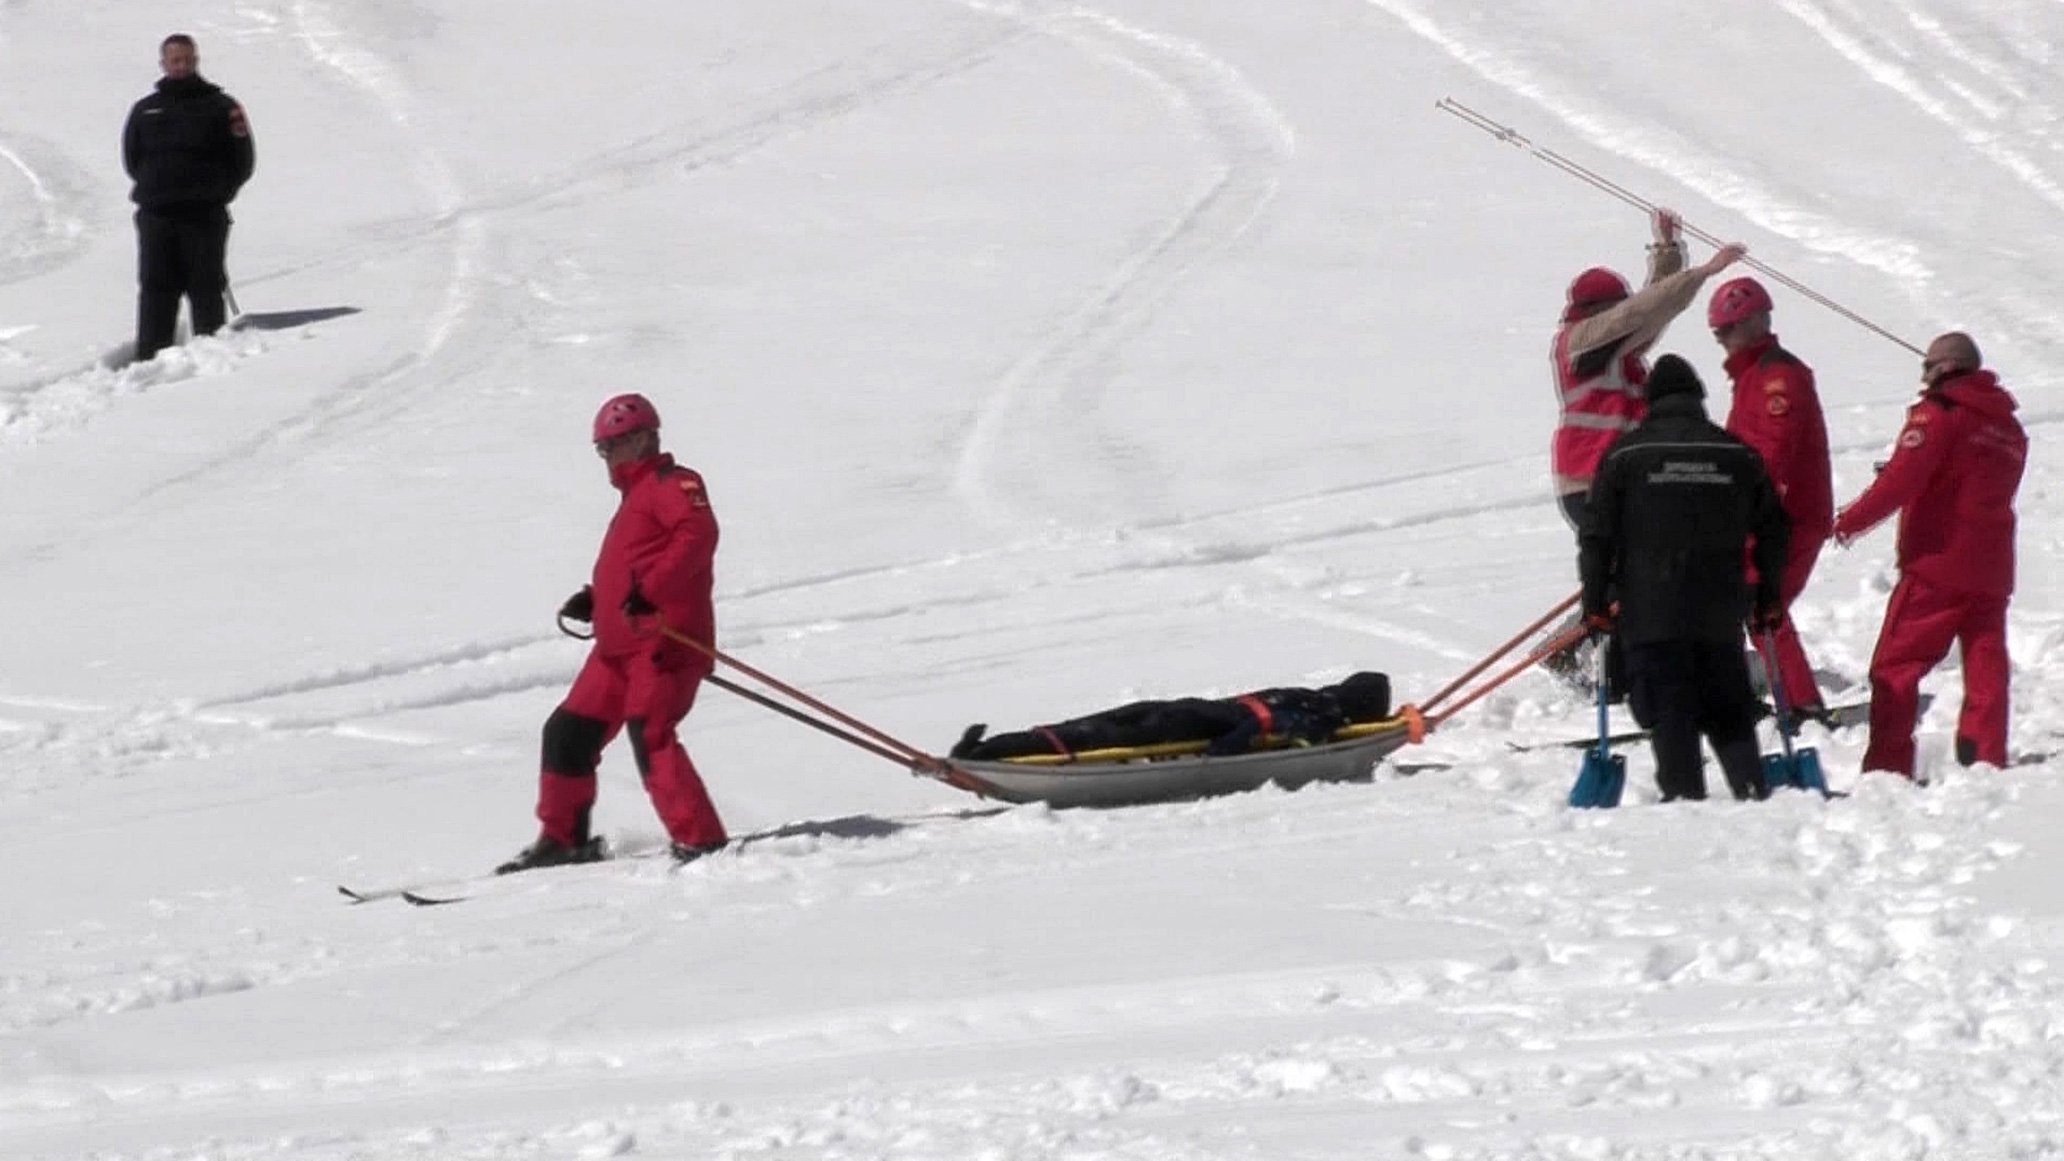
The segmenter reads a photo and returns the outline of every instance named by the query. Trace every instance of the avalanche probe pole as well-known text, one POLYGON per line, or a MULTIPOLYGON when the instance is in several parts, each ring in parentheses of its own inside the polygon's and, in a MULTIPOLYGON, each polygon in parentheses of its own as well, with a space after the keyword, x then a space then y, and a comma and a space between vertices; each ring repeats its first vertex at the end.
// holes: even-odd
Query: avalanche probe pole
MULTIPOLYGON (((1652 213, 1659 207, 1630 190, 1605 178, 1558 153, 1538 146, 1516 131, 1452 99, 1444 97, 1436 103, 1436 108, 1496 137, 1628 204, 1652 213)), ((1744 255, 1739 261, 1782 285, 1917 355, 1924 354, 1923 350, 1829 298, 1752 256, 1744 255)), ((1716 248, 1724 244, 1716 237, 1680 220, 1680 227, 1685 234, 1716 248)))

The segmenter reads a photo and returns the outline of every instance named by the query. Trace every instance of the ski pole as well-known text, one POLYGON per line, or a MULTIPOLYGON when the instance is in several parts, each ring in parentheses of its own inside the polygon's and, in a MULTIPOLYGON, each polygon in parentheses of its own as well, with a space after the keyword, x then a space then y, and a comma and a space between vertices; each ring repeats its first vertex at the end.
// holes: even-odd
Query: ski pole
POLYGON ((1778 730, 1787 767, 1793 767, 1796 762, 1792 740, 1795 725, 1783 687, 1774 631, 1766 631, 1757 638, 1775 708, 1778 730))
MULTIPOLYGON (((1443 97, 1435 107, 1555 167, 1632 206, 1654 214, 1658 207, 1647 199, 1554 151, 1540 147, 1510 127, 1450 98, 1443 97)), ((1821 293, 1812 289, 1752 256, 1744 255, 1739 261, 1782 285, 1914 353, 1923 354, 1923 350, 1821 293)), ((1716 248, 1724 245, 1718 238, 1680 219, 1680 227, 1685 234, 1716 248)))
POLYGON ((1535 633, 1544 628, 1557 617, 1576 605, 1581 596, 1581 590, 1573 593, 1494 651, 1433 695, 1418 707, 1422 713, 1429 711, 1472 679, 1516 648, 1535 633))

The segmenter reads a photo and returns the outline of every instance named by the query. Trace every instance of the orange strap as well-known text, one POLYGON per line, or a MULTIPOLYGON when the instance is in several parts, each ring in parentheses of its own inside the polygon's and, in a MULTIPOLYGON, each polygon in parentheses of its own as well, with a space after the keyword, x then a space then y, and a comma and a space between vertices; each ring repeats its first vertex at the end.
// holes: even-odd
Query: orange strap
POLYGON ((1565 612, 1577 606, 1581 597, 1580 589, 1563 600, 1542 616, 1425 701, 1422 710, 1431 710, 1465 685, 1472 679, 1489 668, 1565 612))
POLYGON ((1033 727, 1033 731, 1043 737, 1053 747, 1055 754, 1072 757, 1073 752, 1054 730, 1047 726, 1042 725, 1033 727))
POLYGON ((1268 705, 1256 696, 1249 694, 1235 699, 1237 703, 1248 709, 1259 721, 1261 734, 1266 735, 1273 733, 1275 724, 1273 715, 1268 705))
POLYGON ((1590 629, 1581 623, 1550 638, 1530 653, 1429 720, 1427 724, 1429 730, 1436 728, 1461 711, 1551 655, 1580 642, 1590 635, 1590 629))

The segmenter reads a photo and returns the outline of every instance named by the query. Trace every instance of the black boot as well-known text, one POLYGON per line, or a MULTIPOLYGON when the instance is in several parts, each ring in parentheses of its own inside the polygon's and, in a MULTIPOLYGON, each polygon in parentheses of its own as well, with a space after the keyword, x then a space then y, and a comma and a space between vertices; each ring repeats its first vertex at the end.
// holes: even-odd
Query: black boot
POLYGON ((677 867, 693 862, 707 855, 723 850, 727 844, 723 842, 699 845, 676 842, 670 845, 670 854, 677 867))
POLYGON ((608 856, 603 838, 595 837, 570 846, 547 836, 542 836, 512 859, 494 869, 497 876, 539 868, 597 862, 608 856))
POLYGON ((1756 736, 1751 735, 1714 742, 1714 751, 1733 795, 1738 800, 1763 800, 1769 797, 1770 789, 1765 780, 1756 736))

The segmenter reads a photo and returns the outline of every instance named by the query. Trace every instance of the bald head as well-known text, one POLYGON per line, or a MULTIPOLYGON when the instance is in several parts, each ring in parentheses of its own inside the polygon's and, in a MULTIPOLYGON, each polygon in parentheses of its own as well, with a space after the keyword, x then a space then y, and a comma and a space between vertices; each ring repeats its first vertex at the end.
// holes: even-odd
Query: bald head
POLYGON ((1982 356, 1976 343, 1969 334, 1962 332, 1948 332, 1931 341, 1924 357, 1924 381, 1931 385, 1950 375, 1979 370, 1982 366, 1982 356))

